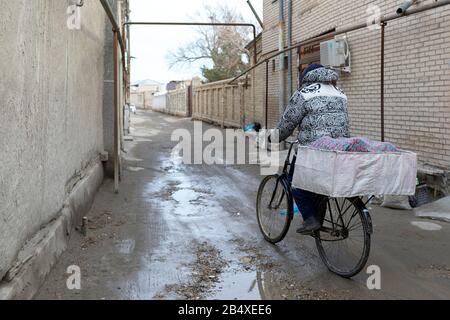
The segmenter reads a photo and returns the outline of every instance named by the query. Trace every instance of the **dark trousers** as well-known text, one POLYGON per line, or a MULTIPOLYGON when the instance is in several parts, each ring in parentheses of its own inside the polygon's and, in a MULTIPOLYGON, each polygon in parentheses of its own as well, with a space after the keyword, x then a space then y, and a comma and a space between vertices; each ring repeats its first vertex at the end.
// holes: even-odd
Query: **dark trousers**
MULTIPOLYGON (((314 193, 296 188, 292 188, 292 194, 296 204, 303 218, 303 220, 307 220, 312 217, 316 215, 316 200, 317 196, 314 193)), ((292 183, 293 177, 293 172, 289 176, 290 183, 292 183)))
POLYGON ((299 189, 293 188, 292 191, 293 196, 296 203, 304 220, 307 220, 312 217, 316 215, 316 211, 315 204, 316 195, 314 193, 307 191, 299 189))

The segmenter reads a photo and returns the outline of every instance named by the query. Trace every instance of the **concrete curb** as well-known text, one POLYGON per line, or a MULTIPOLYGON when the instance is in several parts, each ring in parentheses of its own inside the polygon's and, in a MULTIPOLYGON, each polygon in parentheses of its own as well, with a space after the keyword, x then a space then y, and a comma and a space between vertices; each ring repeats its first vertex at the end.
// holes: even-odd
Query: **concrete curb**
POLYGON ((84 177, 76 186, 69 195, 63 208, 58 216, 44 228, 40 230, 21 252, 17 262, 13 268, 9 271, 4 281, 0 282, 0 300, 25 300, 32 299, 55 264, 60 256, 66 249, 72 232, 76 226, 81 224, 83 216, 89 211, 98 190, 103 181, 104 176, 102 163, 97 162, 88 169, 84 177))

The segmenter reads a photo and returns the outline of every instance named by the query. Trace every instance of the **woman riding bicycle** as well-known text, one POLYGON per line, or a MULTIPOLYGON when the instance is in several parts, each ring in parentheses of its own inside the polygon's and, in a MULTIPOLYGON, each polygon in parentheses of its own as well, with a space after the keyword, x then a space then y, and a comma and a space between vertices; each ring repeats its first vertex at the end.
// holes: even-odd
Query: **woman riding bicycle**
MULTIPOLYGON (((291 136, 296 128, 299 128, 299 141, 301 145, 308 145, 320 138, 326 136, 330 136, 333 138, 350 137, 349 125, 347 95, 335 85, 340 77, 335 71, 326 68, 318 64, 311 64, 303 73, 301 77, 301 89, 295 92, 288 105, 277 127, 278 141, 280 142, 285 140, 291 136)), ((293 188, 293 195, 296 203, 301 212, 304 221, 302 226, 296 231, 301 234, 309 234, 321 228, 320 216, 318 218, 315 206, 316 202, 316 195, 307 191, 293 188)), ((274 138, 271 142, 275 142, 274 138)))

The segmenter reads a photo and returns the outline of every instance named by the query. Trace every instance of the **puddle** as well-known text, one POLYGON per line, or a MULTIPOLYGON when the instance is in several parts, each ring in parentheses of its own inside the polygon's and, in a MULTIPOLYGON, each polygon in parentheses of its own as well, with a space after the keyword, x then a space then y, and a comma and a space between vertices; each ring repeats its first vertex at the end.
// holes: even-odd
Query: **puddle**
POLYGON ((414 221, 410 223, 413 225, 423 230, 428 231, 438 231, 442 229, 442 225, 441 227, 439 224, 427 222, 418 221, 414 221))
POLYGON ((116 246, 119 252, 119 253, 127 255, 131 254, 134 252, 135 244, 135 240, 131 239, 126 239, 128 240, 123 240, 119 242, 116 246))
POLYGON ((221 281, 217 286, 218 292, 209 298, 216 300, 260 300, 261 296, 259 288, 257 279, 260 278, 255 273, 243 272, 231 274, 223 274, 221 281))
POLYGON ((145 170, 144 168, 140 167, 127 167, 127 170, 133 172, 137 172, 145 170))
POLYGON ((166 285, 165 292, 161 292, 154 297, 156 298, 163 298, 167 295, 175 295, 178 299, 199 300, 205 296, 207 292, 214 288, 223 271, 227 266, 228 263, 221 257, 221 251, 212 245, 206 242, 200 244, 196 244, 194 250, 194 255, 196 258, 193 262, 184 266, 190 269, 191 277, 187 282, 183 283, 179 281, 176 284, 166 285))
POLYGON ((176 215, 190 217, 198 217, 206 215, 211 215, 224 210, 218 208, 214 202, 209 201, 205 201, 206 194, 197 192, 193 190, 189 189, 183 189, 179 190, 172 194, 172 199, 176 201, 177 205, 173 209, 173 213, 176 215))
POLYGON ((221 276, 221 280, 216 287, 216 292, 209 296, 208 299, 219 300, 316 300, 342 298, 346 296, 343 292, 336 294, 327 290, 313 289, 314 285, 310 283, 304 283, 294 279, 289 276, 282 273, 256 271, 254 272, 242 272, 226 273, 221 276))
POLYGON ((183 158, 175 153, 175 155, 172 151, 170 158, 165 160, 160 160, 163 164, 162 169, 167 172, 170 173, 178 173, 182 171, 183 159, 183 158))
POLYGON ((163 120, 169 123, 176 123, 184 121, 186 121, 186 119, 173 117, 166 117, 164 118, 163 119, 163 120))
POLYGON ((202 195, 202 194, 199 193, 189 189, 184 189, 176 192, 172 195, 173 199, 181 204, 190 204, 195 201, 198 201, 202 195))
POLYGON ((137 158, 136 158, 129 155, 126 155, 126 154, 122 156, 123 160, 131 162, 142 162, 145 160, 137 158))
POLYGON ((135 142, 153 142, 153 140, 144 138, 137 136, 133 137, 135 138, 135 142))

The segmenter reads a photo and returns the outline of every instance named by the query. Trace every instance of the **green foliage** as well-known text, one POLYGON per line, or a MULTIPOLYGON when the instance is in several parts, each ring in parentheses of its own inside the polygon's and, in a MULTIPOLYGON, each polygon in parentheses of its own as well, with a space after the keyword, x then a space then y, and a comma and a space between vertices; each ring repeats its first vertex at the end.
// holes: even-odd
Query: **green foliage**
POLYGON ((209 82, 213 82, 228 79, 234 77, 238 75, 242 72, 248 67, 248 63, 245 63, 242 58, 242 53, 236 52, 236 48, 233 47, 227 44, 224 45, 216 50, 212 50, 211 54, 211 58, 213 62, 213 68, 208 68, 205 66, 202 67, 202 74, 205 79, 209 82))

